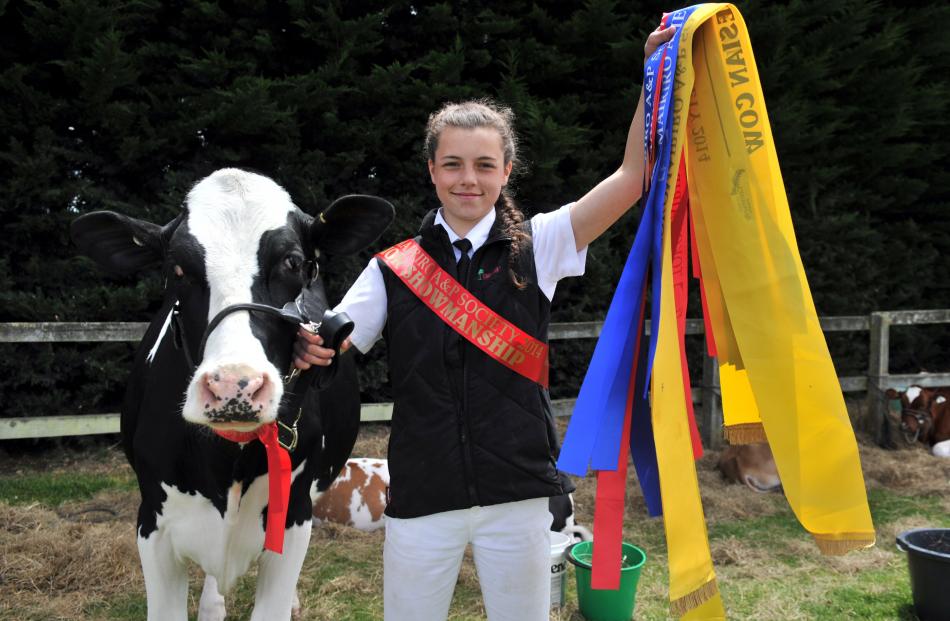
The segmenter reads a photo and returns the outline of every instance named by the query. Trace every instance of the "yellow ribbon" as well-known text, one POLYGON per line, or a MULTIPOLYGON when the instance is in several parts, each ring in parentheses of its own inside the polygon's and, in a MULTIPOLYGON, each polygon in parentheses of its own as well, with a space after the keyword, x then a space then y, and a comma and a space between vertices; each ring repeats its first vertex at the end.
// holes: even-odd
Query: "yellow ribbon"
POLYGON ((692 67, 689 59, 694 31, 710 13, 713 5, 703 5, 696 10, 683 26, 672 95, 673 125, 671 137, 671 157, 664 205, 661 289, 659 328, 651 388, 653 425, 670 568, 670 604, 673 615, 682 616, 694 610, 708 618, 725 618, 713 569, 691 445, 684 393, 684 384, 677 331, 674 293, 672 283, 671 214, 677 176, 686 172, 680 170, 680 154, 684 146, 686 113, 693 81, 692 67))
POLYGON ((837 554, 873 545, 875 539, 854 434, 804 273, 746 26, 737 9, 731 4, 700 4, 682 27, 674 90, 670 169, 665 200, 660 323, 652 384, 653 420, 670 564, 670 597, 673 614, 690 619, 725 619, 712 565, 690 443, 675 322, 670 241, 670 213, 677 174, 687 174, 709 321, 719 356, 726 424, 737 432, 735 439, 761 439, 763 430, 770 443, 788 502, 802 525, 813 536, 823 554, 837 554), (686 171, 679 170, 679 152, 686 147, 686 171))

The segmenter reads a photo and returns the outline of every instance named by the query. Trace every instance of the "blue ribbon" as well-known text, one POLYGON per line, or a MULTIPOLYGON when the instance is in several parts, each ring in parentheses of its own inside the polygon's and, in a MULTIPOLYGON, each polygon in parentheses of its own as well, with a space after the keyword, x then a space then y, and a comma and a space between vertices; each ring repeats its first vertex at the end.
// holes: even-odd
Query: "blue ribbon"
POLYGON ((616 470, 619 456, 619 442, 625 411, 637 331, 637 321, 645 288, 647 261, 650 251, 653 213, 644 212, 635 240, 606 316, 604 326, 579 394, 560 455, 558 468, 580 476, 586 475, 588 464, 598 470, 616 470))
POLYGON ((631 420, 631 431, 629 439, 630 453, 632 457, 649 515, 654 518, 662 515, 662 503, 659 484, 659 475, 649 400, 647 392, 647 361, 648 347, 641 347, 638 358, 635 389, 631 420))
POLYGON ((652 154, 656 156, 649 187, 645 195, 643 214, 629 255, 606 316, 604 326, 579 394, 558 461, 559 469, 585 477, 588 465, 597 470, 616 470, 632 365, 635 355, 639 359, 631 424, 631 452, 651 515, 659 515, 661 511, 655 450, 647 394, 658 335, 658 322, 654 321, 648 348, 635 353, 636 335, 644 330, 638 315, 645 295, 648 268, 652 263, 653 279, 651 317, 659 317, 664 202, 670 165, 671 111, 673 80, 682 25, 696 7, 690 7, 671 13, 668 24, 678 26, 671 41, 661 46, 646 60, 644 81, 645 151, 649 150, 653 117, 657 114, 656 150, 654 154, 646 153, 648 163, 652 154), (657 74, 663 76, 658 110, 653 107, 657 74))

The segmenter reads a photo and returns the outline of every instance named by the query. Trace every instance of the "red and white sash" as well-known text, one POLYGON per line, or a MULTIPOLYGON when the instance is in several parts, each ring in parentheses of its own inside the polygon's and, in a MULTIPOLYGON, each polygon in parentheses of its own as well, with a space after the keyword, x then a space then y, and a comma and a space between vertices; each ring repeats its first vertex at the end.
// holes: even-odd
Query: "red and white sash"
POLYGON ((548 384, 548 346, 520 329, 502 317, 469 292, 433 260, 414 239, 408 239, 376 255, 394 272, 411 291, 443 321, 484 353, 501 364, 546 388, 548 384))

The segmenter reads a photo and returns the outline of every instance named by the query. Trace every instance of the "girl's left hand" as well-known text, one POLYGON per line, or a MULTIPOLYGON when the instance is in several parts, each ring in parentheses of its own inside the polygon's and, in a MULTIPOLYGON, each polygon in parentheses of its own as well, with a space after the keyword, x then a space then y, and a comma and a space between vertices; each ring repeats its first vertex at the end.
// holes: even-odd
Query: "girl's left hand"
POLYGON ((670 40, 673 36, 676 30, 674 25, 663 29, 661 25, 656 28, 648 37, 644 47, 645 58, 647 58, 662 44, 670 40))

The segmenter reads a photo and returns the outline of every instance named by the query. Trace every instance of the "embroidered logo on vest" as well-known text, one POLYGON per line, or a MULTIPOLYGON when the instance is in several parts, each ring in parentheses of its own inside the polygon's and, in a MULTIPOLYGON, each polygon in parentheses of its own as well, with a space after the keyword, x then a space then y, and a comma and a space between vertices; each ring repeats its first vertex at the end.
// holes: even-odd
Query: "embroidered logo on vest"
POLYGON ((501 266, 497 265, 492 271, 486 273, 484 268, 479 268, 477 275, 477 280, 482 281, 488 280, 500 272, 501 266))

